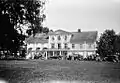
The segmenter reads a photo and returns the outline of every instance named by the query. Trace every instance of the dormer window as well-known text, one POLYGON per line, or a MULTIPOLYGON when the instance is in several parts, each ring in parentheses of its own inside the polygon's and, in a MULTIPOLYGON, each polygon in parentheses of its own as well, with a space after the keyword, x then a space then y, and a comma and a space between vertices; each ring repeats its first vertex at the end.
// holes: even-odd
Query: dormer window
POLYGON ((58 40, 61 40, 61 38, 62 37, 58 36, 58 40))

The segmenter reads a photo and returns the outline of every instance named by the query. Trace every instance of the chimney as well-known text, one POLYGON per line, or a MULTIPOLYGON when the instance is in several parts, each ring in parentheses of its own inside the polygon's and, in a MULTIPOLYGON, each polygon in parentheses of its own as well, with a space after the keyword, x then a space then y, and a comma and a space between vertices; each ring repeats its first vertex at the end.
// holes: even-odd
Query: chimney
POLYGON ((81 32, 81 29, 78 29, 78 32, 81 32))

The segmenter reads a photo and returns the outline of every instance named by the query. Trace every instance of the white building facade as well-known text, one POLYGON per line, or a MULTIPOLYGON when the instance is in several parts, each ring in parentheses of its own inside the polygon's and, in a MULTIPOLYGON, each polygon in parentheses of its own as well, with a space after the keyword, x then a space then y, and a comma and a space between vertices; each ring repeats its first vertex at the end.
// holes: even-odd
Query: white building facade
POLYGON ((41 35, 36 37, 28 38, 29 41, 27 41, 27 50, 29 54, 29 48, 30 49, 31 49, 30 51, 35 52, 39 49, 39 51, 42 51, 45 47, 45 51, 46 55, 45 54, 46 59, 51 56, 60 56, 58 55, 66 56, 75 55, 73 54, 81 55, 85 58, 90 55, 95 54, 96 50, 96 43, 97 35, 97 31, 93 31, 81 32, 82 31, 74 32, 68 32, 61 30, 56 30, 58 31, 50 32, 46 35, 41 35))

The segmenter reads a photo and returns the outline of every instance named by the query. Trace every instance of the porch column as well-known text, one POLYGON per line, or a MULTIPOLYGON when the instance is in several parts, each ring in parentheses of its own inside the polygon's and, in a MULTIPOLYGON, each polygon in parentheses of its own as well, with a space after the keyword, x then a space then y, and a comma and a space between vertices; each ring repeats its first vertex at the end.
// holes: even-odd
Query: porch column
POLYGON ((60 50, 60 54, 61 56, 61 52, 60 50))
POLYGON ((87 56, 87 45, 85 40, 84 43, 84 51, 85 49, 84 54, 84 58, 88 57, 87 56))
POLYGON ((46 50, 46 55, 45 59, 47 60, 48 57, 47 52, 46 50))
POLYGON ((71 60, 74 60, 74 56, 72 56, 71 60))
POLYGON ((55 53, 53 50, 53 55, 54 57, 54 53, 55 53))
POLYGON ((31 53, 32 59, 34 59, 35 53, 33 52, 31 53))
POLYGON ((84 58, 87 58, 87 51, 84 51, 84 58))
POLYGON ((96 54, 96 51, 94 51, 93 54, 96 54))

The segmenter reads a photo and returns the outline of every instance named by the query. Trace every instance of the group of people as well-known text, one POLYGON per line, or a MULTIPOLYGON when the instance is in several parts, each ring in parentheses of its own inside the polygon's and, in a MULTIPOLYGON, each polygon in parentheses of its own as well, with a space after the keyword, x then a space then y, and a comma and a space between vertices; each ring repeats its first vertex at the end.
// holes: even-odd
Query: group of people
POLYGON ((31 52, 27 53, 26 58, 27 59, 37 59, 41 57, 44 57, 45 56, 45 52, 41 52, 43 51, 39 52, 31 52))

